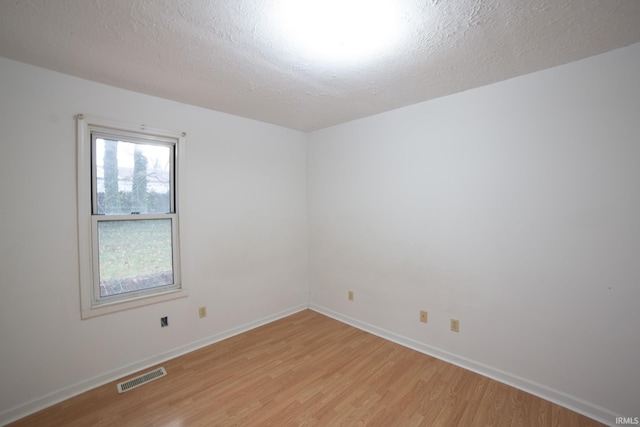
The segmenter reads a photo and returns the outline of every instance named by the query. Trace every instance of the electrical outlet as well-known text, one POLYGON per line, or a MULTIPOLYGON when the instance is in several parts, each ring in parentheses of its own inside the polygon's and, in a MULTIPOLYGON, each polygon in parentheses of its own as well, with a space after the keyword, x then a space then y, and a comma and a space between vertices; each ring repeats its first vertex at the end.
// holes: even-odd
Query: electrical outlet
POLYGON ((348 293, 348 299, 349 301, 353 301, 354 299, 354 292, 350 290, 348 293))
POLYGON ((160 318, 161 322, 161 327, 168 327, 168 318, 167 316, 160 318))
POLYGON ((207 306, 201 306, 203 307, 199 307, 199 318, 205 318, 207 316, 206 307, 207 306))
POLYGON ((459 320, 457 319, 453 319, 452 317, 451 322, 451 331, 455 332, 459 332, 459 320))
POLYGON ((427 311, 420 310, 420 322, 425 323, 427 323, 428 318, 428 314, 427 311))

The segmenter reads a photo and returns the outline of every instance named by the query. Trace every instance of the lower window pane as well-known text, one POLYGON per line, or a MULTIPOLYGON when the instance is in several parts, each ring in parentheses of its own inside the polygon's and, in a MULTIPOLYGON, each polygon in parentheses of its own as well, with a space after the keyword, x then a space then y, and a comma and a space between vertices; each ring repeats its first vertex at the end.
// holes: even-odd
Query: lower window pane
POLYGON ((100 297, 106 297, 170 285, 174 284, 172 256, 172 236, 171 219, 153 219, 143 220, 98 221, 98 238, 100 297))

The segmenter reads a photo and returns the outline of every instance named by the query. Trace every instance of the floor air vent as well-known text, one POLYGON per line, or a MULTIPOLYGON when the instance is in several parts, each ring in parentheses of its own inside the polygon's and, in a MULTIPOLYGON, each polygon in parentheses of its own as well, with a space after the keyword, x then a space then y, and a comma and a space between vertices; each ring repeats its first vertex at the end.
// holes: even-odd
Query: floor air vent
POLYGON ((142 385, 159 378, 167 375, 166 370, 162 367, 159 368, 131 379, 121 383, 117 384, 117 389, 119 393, 125 392, 142 385))

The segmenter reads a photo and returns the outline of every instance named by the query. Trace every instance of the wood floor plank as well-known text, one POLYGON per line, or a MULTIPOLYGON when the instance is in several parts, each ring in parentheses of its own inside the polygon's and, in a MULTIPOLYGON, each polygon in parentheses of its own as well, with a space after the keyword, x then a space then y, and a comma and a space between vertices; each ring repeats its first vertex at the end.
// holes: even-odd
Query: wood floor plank
POLYGON ((602 426, 593 420, 514 388, 372 335, 312 311, 307 310, 163 363, 168 376, 122 394, 116 392, 116 381, 94 389, 15 422, 10 426, 182 426, 358 426, 483 426, 507 427, 522 426, 602 426))

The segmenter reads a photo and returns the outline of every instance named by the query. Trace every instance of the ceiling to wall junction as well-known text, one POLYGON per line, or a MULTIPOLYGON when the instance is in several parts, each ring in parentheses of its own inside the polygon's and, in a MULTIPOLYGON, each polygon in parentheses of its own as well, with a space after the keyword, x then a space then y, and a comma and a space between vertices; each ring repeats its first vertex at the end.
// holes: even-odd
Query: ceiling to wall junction
POLYGON ((640 42, 640 0, 328 0, 320 1, 264 0, 90 0, 31 0, 0 2, 0 56, 122 88, 305 131, 314 130, 554 66, 640 42), (321 8, 318 4, 333 5, 334 9, 321 8))

